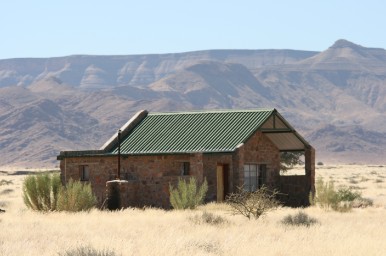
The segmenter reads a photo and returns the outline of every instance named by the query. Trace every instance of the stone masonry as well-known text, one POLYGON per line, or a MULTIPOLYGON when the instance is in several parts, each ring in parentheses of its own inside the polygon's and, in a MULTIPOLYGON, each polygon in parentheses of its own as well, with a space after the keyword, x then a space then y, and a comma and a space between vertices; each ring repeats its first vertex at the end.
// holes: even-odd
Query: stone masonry
MULTIPOLYGON (((210 153, 147 155, 121 155, 121 180, 128 181, 124 185, 124 192, 127 200, 122 199, 123 207, 136 207, 149 206, 169 208, 169 184, 175 186, 180 178, 187 179, 193 175, 201 183, 205 178, 208 183, 207 201, 216 200, 217 186, 216 169, 218 165, 226 165, 228 169, 228 182, 226 190, 233 193, 236 188, 242 186, 244 182, 243 164, 266 164, 266 183, 269 187, 280 188, 282 183, 279 176, 280 163, 280 154, 278 149, 262 132, 256 132, 245 143, 240 145, 235 152, 225 153, 210 153), (184 162, 188 162, 190 168, 188 176, 181 176, 181 169, 184 162)), ((65 157, 60 164, 62 181, 65 185, 70 179, 79 180, 82 166, 89 166, 89 180, 100 205, 106 200, 106 182, 117 178, 117 156, 110 155, 86 157, 65 157)), ((312 180, 312 163, 308 163, 310 168, 308 178, 312 180)), ((310 156, 312 159, 312 152, 309 152, 310 156)))

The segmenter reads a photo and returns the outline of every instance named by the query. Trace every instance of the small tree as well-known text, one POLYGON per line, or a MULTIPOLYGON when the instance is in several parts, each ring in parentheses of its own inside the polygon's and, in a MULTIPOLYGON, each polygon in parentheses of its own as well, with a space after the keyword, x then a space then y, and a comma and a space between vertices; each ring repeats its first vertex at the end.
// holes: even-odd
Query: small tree
POLYGON ((235 214, 240 214, 250 219, 253 217, 257 219, 268 212, 277 208, 281 205, 280 204, 275 197, 280 193, 276 190, 270 191, 266 186, 262 186, 261 188, 257 190, 252 192, 246 191, 242 188, 239 188, 237 193, 232 193, 228 196, 226 201, 232 208, 232 212, 235 214))
POLYGON ((170 199, 170 203, 174 209, 195 209, 198 205, 202 204, 205 198, 208 188, 206 178, 200 187, 197 183, 196 179, 192 176, 187 183, 184 179, 179 179, 177 187, 175 188, 169 183, 170 199))
POLYGON ((31 175, 26 177, 23 182, 23 199, 26 206, 31 209, 39 211, 52 211, 56 210, 57 201, 58 197, 58 193, 61 186, 60 175, 58 174, 52 174, 44 173, 46 174, 31 175))
POLYGON ((57 205, 57 209, 60 211, 68 211, 72 212, 83 211, 87 211, 94 207, 97 201, 95 196, 92 192, 92 189, 90 184, 83 183, 79 181, 73 181, 71 178, 66 186, 67 187, 61 187, 59 193, 57 205))
POLYGON ((300 164, 304 164, 303 160, 301 159, 304 154, 304 152, 281 152, 280 155, 280 170, 283 172, 285 172, 294 167, 295 165, 300 164))

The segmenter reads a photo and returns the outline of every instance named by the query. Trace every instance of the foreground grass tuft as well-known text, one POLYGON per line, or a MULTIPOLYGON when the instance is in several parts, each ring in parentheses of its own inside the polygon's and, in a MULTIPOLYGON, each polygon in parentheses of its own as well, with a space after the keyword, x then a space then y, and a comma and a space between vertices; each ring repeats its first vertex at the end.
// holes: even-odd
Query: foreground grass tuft
POLYGON ((281 223, 285 225, 296 226, 303 226, 310 227, 310 226, 318 223, 318 221, 316 219, 309 216, 305 213, 301 211, 294 215, 288 215, 282 219, 281 223))
POLYGON ((218 215, 216 215, 212 213, 204 211, 201 215, 194 215, 196 216, 189 218, 196 224, 201 224, 218 225, 222 225, 228 223, 228 221, 224 218, 218 215))
POLYGON ((117 254, 113 251, 105 249, 106 250, 99 251, 89 246, 82 246, 77 248, 68 250, 63 253, 59 253, 60 256, 116 256, 117 254))
POLYGON ((13 184, 12 180, 8 180, 2 179, 0 182, 0 186, 4 185, 8 185, 13 184))

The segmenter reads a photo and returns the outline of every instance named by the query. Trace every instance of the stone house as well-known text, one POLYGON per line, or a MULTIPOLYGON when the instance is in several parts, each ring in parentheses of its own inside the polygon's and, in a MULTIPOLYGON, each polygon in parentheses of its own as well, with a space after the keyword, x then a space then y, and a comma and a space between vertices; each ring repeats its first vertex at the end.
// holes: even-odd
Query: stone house
POLYGON ((315 172, 315 152, 312 146, 298 134, 295 130, 279 113, 276 109, 259 109, 251 110, 202 111, 192 112, 158 113, 149 113, 145 110, 139 112, 134 116, 98 150, 72 151, 61 151, 57 158, 60 162, 61 177, 64 184, 71 179, 90 182, 100 205, 106 200, 106 190, 113 179, 119 184, 121 207, 134 206, 151 206, 169 208, 169 184, 175 185, 180 178, 195 177, 201 183, 205 178, 208 183, 207 201, 223 201, 227 195, 242 186, 247 190, 254 191, 263 185, 279 189, 283 194, 283 202, 289 205, 307 205, 309 192, 314 192, 315 172), (305 175, 287 176, 280 176, 280 153, 284 151, 303 151, 305 155, 305 175))

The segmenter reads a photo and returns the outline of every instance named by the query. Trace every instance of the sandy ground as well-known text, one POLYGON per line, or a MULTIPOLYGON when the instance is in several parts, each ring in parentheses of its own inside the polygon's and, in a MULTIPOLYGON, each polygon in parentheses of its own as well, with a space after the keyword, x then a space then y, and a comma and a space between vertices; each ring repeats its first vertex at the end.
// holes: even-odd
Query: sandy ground
MULTIPOLYGON (((113 212, 94 210, 90 212, 72 213, 57 212, 49 213, 34 212, 25 208, 21 195, 22 183, 27 172, 40 172, 45 170, 25 169, 4 170, 0 168, 0 207, 7 212, 0 214, 0 255, 57 255, 82 246, 93 248, 99 251, 109 250, 117 255, 386 255, 385 239, 386 235, 386 167, 379 165, 370 166, 348 165, 317 166, 316 175, 327 181, 333 179, 337 186, 350 186, 354 189, 361 192, 363 197, 371 198, 374 202, 374 206, 345 213, 324 210, 317 207, 310 207, 305 209, 296 209, 284 207, 269 213, 262 219, 250 220, 242 216, 231 215, 228 206, 224 204, 209 204, 192 211, 167 211, 160 209, 129 209, 113 212), (281 221, 285 216, 299 212, 299 210, 318 220, 318 224, 308 227, 295 227, 282 225, 281 221), (204 211, 221 217, 225 222, 216 225, 200 222, 204 211)), ((297 168, 288 174, 300 174, 305 171, 301 168, 297 168)))

